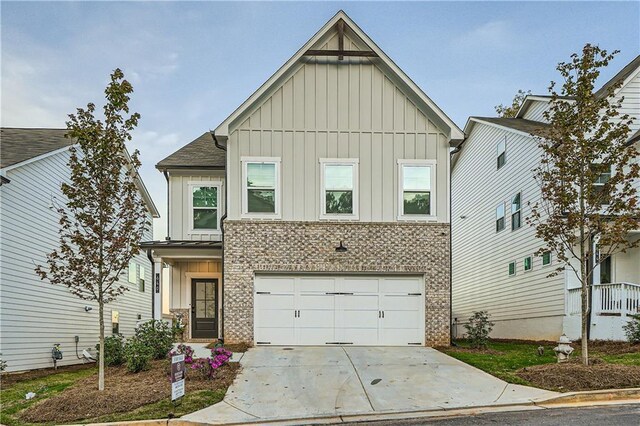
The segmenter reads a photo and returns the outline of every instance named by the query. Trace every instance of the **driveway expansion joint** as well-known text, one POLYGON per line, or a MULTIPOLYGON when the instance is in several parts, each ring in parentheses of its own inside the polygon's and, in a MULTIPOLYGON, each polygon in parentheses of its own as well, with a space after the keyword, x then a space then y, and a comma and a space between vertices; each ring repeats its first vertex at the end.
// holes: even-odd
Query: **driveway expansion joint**
POLYGON ((345 347, 341 347, 348 359, 352 366, 365 395, 370 406, 372 411, 374 412, 376 411, 372 403, 364 385, 357 369, 355 365, 349 355, 345 347))

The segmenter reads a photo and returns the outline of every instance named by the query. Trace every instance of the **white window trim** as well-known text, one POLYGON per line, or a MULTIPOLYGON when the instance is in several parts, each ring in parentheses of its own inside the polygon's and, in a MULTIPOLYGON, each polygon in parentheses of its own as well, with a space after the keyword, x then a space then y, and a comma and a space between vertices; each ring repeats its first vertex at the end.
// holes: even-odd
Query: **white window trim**
POLYGON ((222 182, 216 181, 188 181, 188 194, 189 200, 188 204, 189 212, 188 210, 189 224, 189 234, 198 235, 221 235, 220 224, 220 220, 222 209, 222 202, 224 197, 222 197, 222 182), (193 188, 197 187, 213 187, 217 188, 217 220, 216 229, 194 229, 193 204, 193 188))
POLYGON ((506 157, 507 145, 507 141, 506 136, 505 136, 503 141, 498 142, 496 145, 496 170, 499 170, 503 168, 506 164, 507 159, 506 157), (502 153, 499 152, 499 146, 504 143, 504 152, 503 150, 504 156, 504 163, 500 166, 498 168, 498 159, 502 153))
POLYGON ((523 259, 523 272, 529 272, 533 271, 533 265, 534 257, 533 255, 529 255, 524 258, 523 259), (526 267, 526 263, 525 263, 527 258, 531 259, 531 265, 530 269, 527 270, 526 267))
POLYGON ((496 214, 496 216, 494 222, 494 228, 496 233, 502 232, 502 231, 506 230, 506 223, 507 225, 506 218, 507 220, 506 213, 506 203, 503 201, 497 205, 495 210, 496 214), (503 219, 503 228, 499 230, 497 230, 497 223, 500 218, 497 215, 497 211, 500 206, 504 207, 503 208, 503 214, 501 218, 503 219))
POLYGON ((542 263, 542 267, 548 267, 552 266, 553 262, 553 254, 551 250, 547 251, 549 254, 549 263, 547 264, 544 263, 544 254, 543 252, 541 256, 540 255, 542 263))
POLYGON ((508 267, 512 264, 514 264, 514 272, 513 274, 509 273, 509 276, 512 277, 517 275, 517 263, 519 263, 515 260, 509 262, 508 267))
POLYGON ((127 279, 128 283, 133 284, 138 284, 138 273, 139 275, 137 264, 134 260, 130 260, 128 264, 127 275, 128 273, 127 279), (133 281, 131 281, 131 272, 132 266, 135 270, 135 277, 133 281))
POLYGON ((320 168, 320 204, 319 219, 330 220, 359 220, 359 158, 319 158, 320 168), (326 214, 326 208, 325 181, 325 165, 353 165, 353 195, 352 193, 353 210, 352 214, 326 214))
POLYGON ((437 194, 436 190, 437 186, 436 178, 437 174, 437 160, 410 159, 397 159, 398 169, 398 212, 397 219, 400 221, 433 221, 437 220, 436 200, 437 194), (405 165, 414 165, 429 166, 431 175, 430 184, 430 208, 431 214, 427 215, 404 215, 404 198, 403 194, 404 190, 403 183, 403 171, 405 165))
POLYGON ((242 183, 241 210, 241 218, 256 219, 281 219, 281 163, 281 157, 241 157, 242 175, 241 173, 242 183), (247 184, 247 165, 251 163, 266 163, 275 164, 275 171, 276 175, 275 184, 275 213, 264 213, 248 212, 248 202, 247 193, 248 189, 247 184))
POLYGON ((510 222, 511 232, 515 232, 523 227, 523 213, 522 215, 523 200, 522 191, 518 191, 518 192, 514 194, 511 198, 510 203, 510 222), (520 223, 518 227, 519 228, 514 229, 513 226, 513 219, 514 215, 519 212, 520 213, 519 218, 520 216, 520 223), (513 209, 513 202, 514 198, 519 195, 520 198, 519 207, 514 213, 513 209))

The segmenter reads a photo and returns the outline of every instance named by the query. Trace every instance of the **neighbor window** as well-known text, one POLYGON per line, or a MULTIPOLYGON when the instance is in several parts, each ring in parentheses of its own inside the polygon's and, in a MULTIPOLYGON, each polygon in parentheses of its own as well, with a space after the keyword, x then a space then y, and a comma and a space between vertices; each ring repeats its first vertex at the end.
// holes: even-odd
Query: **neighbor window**
POLYGON ((500 169, 506 162, 506 136, 505 139, 501 141, 497 144, 497 169, 500 169))
POLYGON ((552 254, 551 256, 551 251, 547 251, 542 254, 542 262, 543 266, 546 266, 551 264, 552 254))
POLYGON ((279 204, 279 179, 280 158, 252 158, 250 159, 243 159, 243 214, 253 216, 257 216, 278 217, 280 213, 279 204))
POLYGON ((508 266, 508 270, 509 276, 512 276, 516 274, 516 262, 514 261, 512 262, 510 262, 508 266))
POLYGON ((512 197, 511 210, 511 225, 512 231, 521 228, 521 192, 512 197))
POLYGON ((111 314, 112 318, 112 334, 119 334, 119 311, 112 310, 111 314))
POLYGON ((326 217, 337 218, 341 217, 348 218, 357 218, 358 214, 358 194, 357 189, 358 159, 321 159, 321 179, 322 183, 321 200, 321 217, 326 217))
POLYGON ((530 271, 532 268, 532 258, 533 257, 529 256, 525 258, 523 263, 524 269, 524 271, 530 271))
POLYGON ((191 197, 190 203, 191 217, 191 232, 198 233, 217 232, 219 228, 219 213, 221 186, 219 183, 202 183, 190 182, 189 185, 191 197))
POLYGON ((135 262, 131 261, 129 262, 128 271, 128 282, 134 284, 138 283, 137 282, 138 274, 137 269, 137 265, 135 262))
POLYGON ((502 231, 505 227, 505 206, 504 202, 498 205, 496 209, 496 232, 502 231))
POLYGON ((607 184, 611 178, 611 166, 607 164, 597 163, 591 164, 591 168, 594 173, 597 173, 597 177, 594 183, 594 188, 597 198, 601 205, 605 205, 609 204, 609 200, 610 196, 607 191, 608 191, 607 184))
POLYGON ((138 281, 139 289, 140 292, 144 292, 145 290, 145 269, 143 265, 140 265, 139 268, 139 277, 138 281))
POLYGON ((399 204, 398 213, 400 219, 414 219, 427 218, 435 216, 435 175, 436 165, 434 161, 428 160, 398 160, 399 172, 399 204))

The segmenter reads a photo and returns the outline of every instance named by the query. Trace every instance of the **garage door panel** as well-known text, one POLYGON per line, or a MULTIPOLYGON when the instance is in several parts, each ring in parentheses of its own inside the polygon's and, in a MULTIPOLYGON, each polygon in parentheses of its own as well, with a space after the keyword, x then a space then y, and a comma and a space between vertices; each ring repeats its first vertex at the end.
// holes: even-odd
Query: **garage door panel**
POLYGON ((305 278, 299 278, 299 282, 297 284, 297 290, 301 293, 306 293, 308 292, 317 293, 336 292, 336 285, 335 278, 315 278, 307 277, 305 278))
POLYGON ((422 338, 420 329, 394 328, 389 328, 380 331, 380 335, 382 344, 387 345, 405 345, 409 344, 422 343, 422 338))
POLYGON ((266 343, 274 345, 289 345, 296 344, 295 331, 293 327, 286 328, 272 327, 256 327, 255 332, 255 339, 256 343, 266 343))
POLYGON ((386 277, 381 280, 380 287, 380 292, 384 294, 387 293, 423 293, 424 289, 424 283, 422 279, 410 278, 398 278, 386 277))
POLYGON ((373 293, 377 294, 379 290, 379 278, 361 277, 344 277, 342 282, 338 284, 338 291, 342 292, 353 293, 373 293))
POLYGON ((376 345, 378 341, 378 328, 343 328, 339 329, 336 329, 337 342, 348 343, 355 345, 376 345))
POLYGON ((381 323, 383 328, 387 329, 396 328, 407 328, 413 326, 418 326, 420 319, 420 313, 417 311, 396 311, 384 310, 384 318, 381 323))
POLYGON ((420 306, 423 300, 423 298, 419 296, 394 296, 384 295, 382 299, 381 309, 385 310, 405 310, 410 311, 420 310, 420 306))
POLYGON ((256 311, 255 319, 257 327, 263 324, 267 325, 271 327, 294 327, 294 310, 272 310, 262 309, 256 311))
POLYGON ((379 306, 379 295, 340 295, 336 297, 336 309, 345 310, 349 309, 352 310, 378 310, 379 306))
POLYGON ((297 325, 300 327, 333 327, 335 323, 335 319, 334 310, 301 310, 298 318, 297 319, 297 325))
POLYGON ((256 292, 287 293, 293 294, 295 289, 295 282, 294 278, 285 278, 265 277, 255 278, 255 288, 256 292))
POLYGON ((289 295, 271 294, 257 294, 255 301, 256 309, 278 310, 281 309, 289 309, 293 310, 295 306, 295 298, 293 294, 289 295))
POLYGON ((304 294, 306 295, 301 295, 298 301, 298 305, 299 309, 307 310, 308 309, 328 309, 333 310, 335 306, 335 296, 323 294, 324 295, 314 295, 304 294))
POLYGON ((339 323, 344 325, 345 328, 376 328, 377 330, 379 315, 378 310, 372 311, 366 311, 361 310, 357 311, 343 311, 339 313, 341 316, 342 321, 339 323))
POLYGON ((326 327, 322 328, 305 328, 299 330, 297 344, 304 345, 320 345, 325 344, 331 342, 336 342, 335 331, 336 331, 334 327, 326 327))

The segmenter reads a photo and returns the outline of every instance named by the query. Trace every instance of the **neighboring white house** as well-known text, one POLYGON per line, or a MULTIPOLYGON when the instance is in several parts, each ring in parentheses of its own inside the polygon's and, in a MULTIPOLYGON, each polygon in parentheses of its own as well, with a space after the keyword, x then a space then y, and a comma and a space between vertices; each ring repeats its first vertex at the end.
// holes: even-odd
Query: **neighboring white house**
MULTIPOLYGON (((464 333, 463 324, 474 311, 488 310, 495 324, 492 337, 530 339, 557 339, 563 332, 573 339, 580 336, 580 289, 573 272, 568 270, 552 279, 547 276, 558 266, 558 260, 550 253, 540 257, 533 254, 544 245, 535 235, 535 229, 525 223, 525 219, 530 213, 529 203, 534 203, 542 196, 532 171, 540 164, 541 152, 534 137, 547 126, 542 113, 549 107, 549 96, 527 96, 516 118, 470 117, 465 128, 466 138, 453 156, 452 193, 453 318, 459 324, 455 329, 458 337, 464 333)), ((627 315, 638 312, 640 305, 640 249, 636 248, 606 259, 594 275, 590 338, 624 340, 623 326, 627 321, 627 315)), ((635 117, 640 117, 640 57, 636 57, 598 92, 601 96, 612 83, 622 80, 618 95, 624 96, 623 111, 635 117)), ((629 143, 640 143, 640 119, 633 122, 629 143)), ((640 230, 628 234, 629 239, 636 240, 640 237, 640 230)))
POLYGON ((156 165, 167 177, 169 189, 169 240, 145 243, 159 264, 170 265, 170 309, 188 323, 188 338, 222 338, 228 343, 303 345, 351 344, 368 345, 448 345, 450 334, 450 305, 449 142, 462 139, 462 131, 434 104, 344 12, 340 11, 261 87, 210 134, 203 135, 156 165))
MULTIPOLYGON (((81 363, 82 350, 90 347, 92 355, 99 336, 99 327, 97 303, 82 300, 71 294, 66 287, 40 280, 34 271, 35 265, 46 263, 46 255, 59 245, 59 215, 53 208, 54 204, 62 205, 65 201, 60 189, 61 183, 69 180, 70 172, 67 166, 73 141, 64 137, 66 129, 2 128, 0 135, 0 173, 2 181, 0 192, 0 354, 8 364, 7 371, 19 371, 53 366, 51 351, 54 344, 59 343, 64 357, 57 365, 81 363)), ((152 317, 151 262, 142 251, 131 263, 128 270, 120 280, 131 289, 105 308, 106 335, 118 332, 128 337, 132 334, 137 322, 152 317)), ((140 195, 147 208, 149 222, 159 215, 142 181, 137 180, 140 195)), ((149 240, 153 234, 150 229, 144 237, 149 240)))

